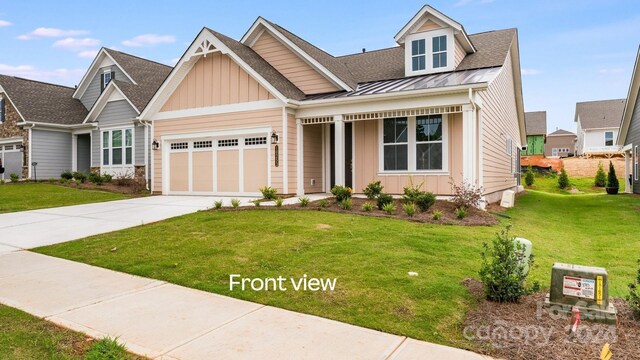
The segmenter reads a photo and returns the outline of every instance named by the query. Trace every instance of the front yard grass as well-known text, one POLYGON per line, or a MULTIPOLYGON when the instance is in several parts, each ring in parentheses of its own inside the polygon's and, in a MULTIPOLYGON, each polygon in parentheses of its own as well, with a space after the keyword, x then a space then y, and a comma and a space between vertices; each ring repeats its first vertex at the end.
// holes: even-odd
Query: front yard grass
MULTIPOLYGON (((527 189, 559 194, 572 194, 571 189, 575 189, 579 191, 579 193, 590 194, 603 194, 607 191, 602 187, 594 187, 595 177, 569 177, 570 186, 565 189, 560 189, 558 185, 558 176, 536 174, 534 184, 530 187, 524 187, 527 189)), ((625 188, 625 179, 619 178, 620 187, 619 190, 620 193, 624 192, 625 188)), ((524 174, 522 177, 522 184, 525 185, 524 174)))
POLYGON ((511 217, 492 227, 474 227, 421 224, 399 220, 307 210, 250 209, 235 211, 202 212, 144 226, 37 249, 41 253, 162 280, 194 288, 333 319, 388 332, 460 347, 473 347, 463 340, 460 326, 474 302, 461 280, 479 275, 481 242, 490 240, 507 222, 514 225, 513 235, 531 239, 538 266, 532 270, 532 278, 548 288, 551 268, 554 261, 606 267, 610 274, 610 295, 620 297, 626 294, 626 286, 634 277, 636 260, 640 253, 637 231, 640 220, 640 200, 637 196, 567 195, 531 191, 517 200, 516 207, 505 212, 511 217), (229 274, 252 278, 303 277, 338 278, 335 292, 229 291, 229 274), (419 273, 417 277, 407 276, 411 270, 419 273))
POLYGON ((0 185, 0 213, 22 211, 63 206, 75 205, 123 199, 129 198, 125 195, 103 191, 91 190, 81 190, 57 185, 33 183, 34 184, 10 184, 0 185))

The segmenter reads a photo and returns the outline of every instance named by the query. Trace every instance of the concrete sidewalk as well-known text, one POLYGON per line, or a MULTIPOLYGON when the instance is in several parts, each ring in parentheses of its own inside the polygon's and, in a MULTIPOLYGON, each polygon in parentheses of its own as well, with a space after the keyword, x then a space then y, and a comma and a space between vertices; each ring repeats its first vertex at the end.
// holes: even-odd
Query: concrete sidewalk
POLYGON ((118 337, 132 352, 160 359, 381 359, 422 359, 479 360, 487 358, 470 352, 397 336, 321 318, 244 301, 78 263, 25 251, 13 251, 5 246, 5 252, 0 254, 0 302, 97 338, 105 336, 118 337))

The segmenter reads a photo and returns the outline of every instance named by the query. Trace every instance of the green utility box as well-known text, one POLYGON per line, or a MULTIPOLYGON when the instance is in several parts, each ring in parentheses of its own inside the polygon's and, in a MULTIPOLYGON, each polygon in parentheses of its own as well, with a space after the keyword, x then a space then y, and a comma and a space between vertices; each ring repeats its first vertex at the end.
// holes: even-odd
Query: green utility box
POLYGON ((605 268, 558 263, 554 263, 552 271, 550 292, 544 304, 554 313, 571 314, 571 309, 574 305, 580 310, 582 319, 609 324, 615 324, 617 320, 615 307, 609 302, 608 291, 608 274, 605 268))

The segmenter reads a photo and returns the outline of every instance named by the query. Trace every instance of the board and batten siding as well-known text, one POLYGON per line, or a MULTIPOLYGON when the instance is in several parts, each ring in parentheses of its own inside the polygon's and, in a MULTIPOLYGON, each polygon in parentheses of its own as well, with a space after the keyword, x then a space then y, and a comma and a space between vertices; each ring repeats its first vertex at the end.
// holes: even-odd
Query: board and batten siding
POLYGON ((305 125, 303 128, 303 139, 304 181, 304 189, 305 193, 318 193, 324 191, 323 162, 322 163, 323 155, 323 125, 319 124, 314 125, 305 125), (312 180, 315 180, 315 185, 312 185, 312 180))
POLYGON ((229 57, 219 53, 213 53, 200 58, 192 67, 182 81, 163 105, 161 112, 242 103, 264 100, 275 99, 275 97, 271 94, 251 76, 229 57))
POLYGON ((36 171, 37 179, 60 178, 61 172, 72 169, 72 135, 68 132, 39 130, 33 128, 31 141, 32 147, 31 152, 32 162, 37 162, 36 171))
POLYGON ((272 35, 272 34, 265 30, 253 44, 252 49, 257 53, 295 85, 306 94, 317 94, 338 91, 339 89, 305 61, 272 35))
MULTIPOLYGON (((627 135, 625 142, 625 145, 632 144, 632 156, 634 155, 633 149, 638 145, 640 153, 640 96, 638 96, 635 105, 627 135)), ((640 193, 640 174, 638 174, 638 180, 635 180, 635 175, 634 173, 633 182, 633 193, 640 193)), ((632 157, 632 170, 634 165, 632 157)))
POLYGON ((454 53, 454 67, 457 67, 462 61, 466 55, 466 52, 462 46, 458 41, 457 39, 454 39, 455 46, 454 53))
POLYGON ((131 83, 131 82, 118 66, 114 65, 100 68, 94 76, 80 100, 87 109, 91 109, 102 92, 101 85, 101 76, 105 71, 109 70, 115 72, 115 80, 131 83))
POLYGON ((513 188, 518 185, 513 173, 520 170, 515 169, 517 150, 521 145, 518 116, 511 58, 510 51, 500 73, 490 84, 487 91, 479 92, 483 102, 481 113, 482 126, 483 184, 486 195, 513 188), (507 152, 507 139, 511 139, 512 147, 510 156, 507 152))

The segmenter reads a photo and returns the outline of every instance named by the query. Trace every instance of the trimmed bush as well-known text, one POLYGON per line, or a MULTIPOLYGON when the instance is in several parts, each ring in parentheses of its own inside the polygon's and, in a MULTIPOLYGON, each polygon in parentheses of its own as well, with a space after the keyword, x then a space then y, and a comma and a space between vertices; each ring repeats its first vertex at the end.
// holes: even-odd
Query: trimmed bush
POLYGON ((558 185, 560 189, 565 189, 570 186, 569 178, 563 166, 560 173, 560 175, 558 178, 558 185))
POLYGON ((274 200, 276 197, 277 193, 277 189, 276 189, 272 187, 265 186, 260 188, 259 189, 264 199, 270 200, 274 200))
MULTIPOLYGON (((636 274, 636 278, 634 282, 628 285, 630 293, 626 298, 633 313, 636 318, 640 319, 640 267, 639 267, 636 274)), ((640 259, 637 259, 638 265, 640 265, 640 259)))
POLYGON ((217 209, 221 209, 223 205, 223 202, 221 201, 215 201, 214 204, 214 208, 217 209))
POLYGON ((329 203, 330 202, 326 199, 322 199, 318 201, 318 205, 320 208, 324 208, 328 207, 329 203))
POLYGON ((102 185, 104 181, 104 179, 100 174, 92 172, 92 173, 89 174, 88 179, 91 183, 93 183, 97 185, 102 185))
POLYGON ((331 193, 335 196, 337 202, 339 203, 343 201, 344 199, 348 199, 351 198, 353 191, 350 187, 340 186, 341 185, 336 185, 331 189, 331 193))
POLYGON ((368 199, 374 199, 379 195, 381 194, 384 187, 382 186, 380 181, 370 182, 363 190, 364 195, 365 194, 368 199))
POLYGON ((364 202, 362 206, 362 210, 366 212, 371 212, 373 209, 373 204, 370 202, 364 202))
POLYGON ((240 200, 236 198, 232 199, 231 200, 231 204, 233 208, 238 208, 240 205, 240 200))
POLYGON ((310 199, 309 197, 305 196, 300 198, 299 199, 299 200, 301 207, 307 207, 309 205, 310 199))
POLYGON ((377 206, 379 210, 383 210, 384 206, 390 203, 392 204, 393 202, 393 198, 390 194, 382 193, 376 199, 377 206))
POLYGON ((601 161, 598 164, 598 168, 596 174, 594 184, 594 186, 599 187, 605 187, 607 182, 607 174, 605 173, 603 165, 601 161))
POLYGON ((102 175, 104 182, 109 183, 111 183, 112 182, 113 176, 109 174, 104 174, 102 175))
POLYGON ((535 178, 533 171, 531 166, 529 166, 525 174, 525 183, 527 187, 531 187, 533 185, 535 178))
POLYGON ((67 170, 61 173, 61 178, 66 180, 70 180, 73 179, 73 174, 72 172, 67 170))
POLYGON ((412 217, 415 215, 416 211, 416 205, 413 203, 406 203, 403 205, 403 209, 405 213, 407 216, 412 217))
POLYGON ((613 165, 611 161, 610 160, 609 169, 609 170, 607 178, 607 187, 610 188, 619 188, 619 182, 616 175, 614 166, 613 165))
POLYGON ((84 173, 76 171, 77 172, 73 172, 73 179, 80 182, 80 183, 84 183, 87 179, 87 177, 84 173))
POLYGON ((434 210, 432 214, 432 220, 439 220, 442 216, 443 215, 442 211, 438 210, 434 210))
POLYGON ((17 174, 13 173, 11 173, 10 176, 11 182, 14 183, 18 182, 19 180, 19 176, 17 174))
POLYGON ((385 204, 382 209, 384 212, 390 215, 396 212, 396 207, 394 203, 392 202, 385 204))

